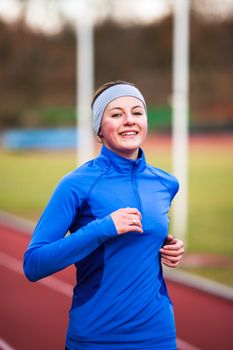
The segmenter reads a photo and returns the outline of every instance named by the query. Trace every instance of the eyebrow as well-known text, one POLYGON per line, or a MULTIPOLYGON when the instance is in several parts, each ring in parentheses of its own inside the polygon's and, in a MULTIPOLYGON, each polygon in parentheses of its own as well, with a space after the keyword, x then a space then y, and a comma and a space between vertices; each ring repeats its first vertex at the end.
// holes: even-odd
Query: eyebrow
MULTIPOLYGON (((116 109, 123 110, 123 108, 121 107, 114 107, 108 110, 111 111, 116 109)), ((139 108, 143 108, 143 106, 139 105, 135 106, 133 106, 132 109, 139 108)))

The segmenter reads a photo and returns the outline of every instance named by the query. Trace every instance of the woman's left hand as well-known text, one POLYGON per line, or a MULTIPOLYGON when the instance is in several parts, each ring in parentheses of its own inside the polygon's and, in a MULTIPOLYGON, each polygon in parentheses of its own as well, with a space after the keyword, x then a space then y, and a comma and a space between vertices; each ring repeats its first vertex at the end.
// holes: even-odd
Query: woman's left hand
POLYGON ((173 268, 177 267, 181 260, 184 253, 184 245, 183 241, 175 238, 171 235, 169 234, 165 242, 164 246, 160 249, 161 257, 161 262, 165 265, 169 267, 173 268))

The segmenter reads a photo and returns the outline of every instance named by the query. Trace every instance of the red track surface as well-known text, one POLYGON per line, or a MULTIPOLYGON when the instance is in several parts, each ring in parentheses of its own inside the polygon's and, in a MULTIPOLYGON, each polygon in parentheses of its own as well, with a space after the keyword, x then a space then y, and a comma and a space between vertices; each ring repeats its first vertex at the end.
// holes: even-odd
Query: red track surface
MULTIPOLYGON (((40 283, 29 283, 22 273, 21 262, 30 237, 6 226, 0 224, 1 257, 0 262, 1 285, 0 298, 1 315, 0 320, 0 349, 11 349, 6 347, 1 347, 1 340, 6 342, 13 348, 17 350, 64 350, 66 328, 71 298, 65 294, 40 283)), ((168 281, 168 287, 170 295, 174 303, 177 327, 178 338, 185 342, 180 342, 180 350, 192 350, 189 344, 204 350, 233 350, 233 303, 198 290, 168 281)), ((54 275, 59 280, 74 285, 75 270, 71 267, 54 275)))

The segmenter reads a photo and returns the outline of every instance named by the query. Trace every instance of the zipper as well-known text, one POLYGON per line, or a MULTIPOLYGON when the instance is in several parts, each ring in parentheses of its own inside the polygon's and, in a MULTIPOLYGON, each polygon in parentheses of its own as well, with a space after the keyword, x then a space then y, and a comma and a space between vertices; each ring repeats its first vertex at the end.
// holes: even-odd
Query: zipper
POLYGON ((132 180, 132 183, 133 189, 136 199, 137 204, 137 208, 138 208, 142 216, 142 208, 141 201, 137 186, 136 179, 136 163, 134 163, 136 162, 132 163, 131 173, 132 177, 131 176, 132 180))

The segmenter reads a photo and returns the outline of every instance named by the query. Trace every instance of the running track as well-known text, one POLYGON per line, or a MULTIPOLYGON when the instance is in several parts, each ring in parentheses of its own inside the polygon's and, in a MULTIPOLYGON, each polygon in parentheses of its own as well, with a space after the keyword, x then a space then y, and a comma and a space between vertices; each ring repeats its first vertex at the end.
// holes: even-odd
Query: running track
MULTIPOLYGON (((1 310, 0 319, 0 350, 64 350, 65 335, 68 319, 68 313, 70 305, 75 273, 73 266, 50 277, 35 283, 28 282, 22 273, 22 258, 31 237, 20 228, 12 227, 5 222, 0 222, 0 268, 1 280, 0 303, 1 310)), ((233 305, 232 301, 198 290, 173 281, 169 280, 167 282, 170 295, 174 303, 178 338, 178 345, 180 350, 233 350, 233 305)))

